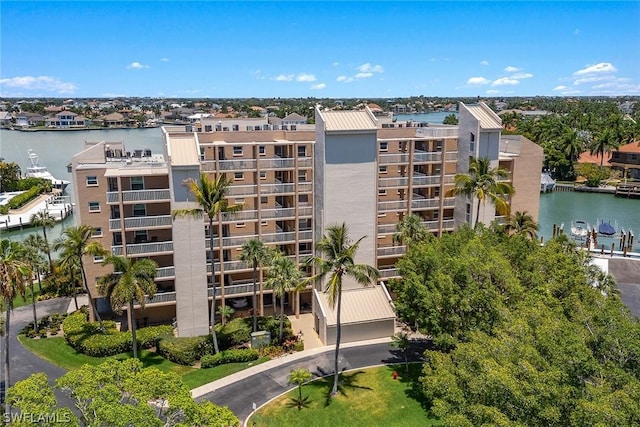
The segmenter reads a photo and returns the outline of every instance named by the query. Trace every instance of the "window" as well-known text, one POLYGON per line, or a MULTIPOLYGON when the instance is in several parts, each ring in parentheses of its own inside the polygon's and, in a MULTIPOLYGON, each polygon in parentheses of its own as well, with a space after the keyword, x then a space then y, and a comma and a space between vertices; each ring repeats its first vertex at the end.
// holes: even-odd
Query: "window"
POLYGON ((261 224, 263 226, 268 226, 268 221, 262 221, 261 224))
POLYGON ((267 172, 265 171, 260 171, 260 178, 261 180, 265 180, 267 177, 267 172))
POLYGON ((243 204, 245 203, 245 199, 243 198, 235 198, 234 201, 235 204, 243 204))
POLYGON ((259 155, 263 156, 266 155, 266 146, 262 145, 260 145, 259 148, 259 155))
POLYGON ((233 155, 236 156, 241 156, 243 153, 243 147, 241 146, 233 146, 233 155))
POLYGON ((212 126, 210 125, 205 125, 205 132, 212 132, 212 126))
POLYGON ((434 190, 434 197, 439 197, 440 195, 440 188, 438 187, 437 186, 434 190))
POLYGON ((436 143, 436 151, 440 152, 441 150, 442 152, 443 145, 443 141, 439 140, 436 143))
POLYGON ((267 204, 268 202, 268 197, 266 196, 261 196, 261 204, 267 204))
POLYGON ((98 180, 97 176, 87 176, 86 179, 86 185, 89 186, 97 186, 98 184, 98 180))
POLYGON ((470 133, 470 151, 471 153, 475 153, 475 135, 472 133, 470 133))
POLYGON ((90 213, 91 212, 100 212, 101 208, 100 207, 100 202, 94 201, 88 203, 90 213))
POLYGON ((304 194, 298 196, 298 200, 299 204, 304 205, 308 204, 308 195, 304 194))
POLYGON ((134 234, 134 242, 137 243, 144 243, 148 242, 148 235, 146 230, 136 230, 134 234))
POLYGON ((474 133, 470 132, 470 141, 473 142, 475 141, 475 137, 474 133))
POLYGON ((380 142, 380 151, 388 151, 388 143, 386 142, 380 142))
POLYGON ((100 227, 94 227, 92 231, 92 237, 102 237, 103 235, 102 228, 100 227))
POLYGON ((306 157, 306 147, 304 146, 299 146, 297 147, 298 157, 306 157))
POLYGON ((387 172, 387 166, 379 166, 379 173, 384 174, 388 173, 387 172))
POLYGON ((379 212, 378 215, 378 217, 386 217, 386 213, 382 212, 379 212))
POLYGON ((246 227, 246 223, 242 222, 238 222, 237 224, 236 222, 236 227, 238 228, 242 228, 246 227))
POLYGON ((144 178, 140 176, 135 176, 137 177, 131 177, 131 189, 134 190, 143 190, 144 188, 144 178))
POLYGON ((234 179, 237 180, 243 180, 244 178, 244 173, 242 172, 235 172, 234 175, 234 179))
POLYGON ((141 217, 146 216, 146 206, 143 204, 134 204, 132 207, 132 215, 135 217, 141 217))
POLYGON ((102 263, 104 259, 104 256, 100 255, 101 256, 94 256, 93 258, 93 262, 96 263, 102 263))
POLYGON ((379 188, 378 193, 380 196, 384 196, 387 195, 387 191, 384 189, 380 189, 379 188))
POLYGON ((306 182, 306 171, 298 171, 298 182, 306 182))

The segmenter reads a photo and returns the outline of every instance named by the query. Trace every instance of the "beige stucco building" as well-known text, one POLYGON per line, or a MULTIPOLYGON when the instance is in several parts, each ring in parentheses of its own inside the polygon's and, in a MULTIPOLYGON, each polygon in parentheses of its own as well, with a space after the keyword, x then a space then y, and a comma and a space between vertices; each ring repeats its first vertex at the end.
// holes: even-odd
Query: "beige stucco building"
MULTIPOLYGON (((353 239, 363 237, 356 262, 377 266, 381 273, 380 284, 364 289, 345 282, 344 342, 391 335, 393 330, 393 306, 383 283, 396 275, 395 263, 407 248, 393 242, 396 226, 406 215, 416 214, 434 235, 450 232, 463 223, 474 223, 473 200, 445 196, 454 184, 454 174, 467 171, 469 156, 489 156, 494 164, 508 169, 517 194, 511 200, 514 210, 528 210, 537 221, 542 150, 523 137, 501 137, 501 119, 483 104, 470 106, 460 105, 460 126, 380 122, 370 110, 332 111, 316 108, 316 124, 289 128, 231 123, 188 125, 163 128, 164 154, 126 148, 123 143, 90 143, 73 158, 72 165, 78 222, 96 227, 94 238, 115 254, 133 257, 148 257, 158 262, 158 293, 147 301, 147 308, 137 316, 143 324, 176 320, 179 336, 207 334, 213 293, 209 280, 214 263, 217 305, 225 304, 248 311, 253 288, 251 267, 238 259, 243 244, 254 237, 286 254, 302 265, 328 226, 345 222, 353 239), (227 192, 228 203, 242 205, 242 211, 216 218, 211 231, 203 218, 171 218, 172 211, 196 206, 184 183, 203 172, 213 176, 224 174, 233 181, 227 192), (209 248, 209 232, 214 234, 214 248, 209 248)), ((327 343, 335 339, 335 317, 324 296, 322 283, 297 295, 292 293, 284 299, 290 313, 312 310, 320 337, 327 343)), ((99 259, 87 259, 90 286, 95 295, 95 279, 106 272, 99 259)), ((257 310, 269 315, 275 302, 271 291, 261 287, 257 310)), ((481 211, 481 221, 489 223, 496 218, 495 209, 488 205, 481 211)))

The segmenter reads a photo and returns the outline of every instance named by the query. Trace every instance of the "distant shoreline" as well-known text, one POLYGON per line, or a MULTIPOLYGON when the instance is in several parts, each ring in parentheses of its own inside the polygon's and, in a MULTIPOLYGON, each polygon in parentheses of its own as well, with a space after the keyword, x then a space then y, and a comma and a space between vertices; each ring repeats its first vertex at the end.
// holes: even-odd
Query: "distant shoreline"
POLYGON ((25 129, 9 127, 3 127, 2 129, 11 131, 24 132, 46 132, 50 131, 54 132, 65 131, 90 131, 101 130, 105 131, 114 130, 129 130, 152 129, 157 128, 161 126, 154 126, 132 127, 98 127, 76 128, 25 128, 25 129))

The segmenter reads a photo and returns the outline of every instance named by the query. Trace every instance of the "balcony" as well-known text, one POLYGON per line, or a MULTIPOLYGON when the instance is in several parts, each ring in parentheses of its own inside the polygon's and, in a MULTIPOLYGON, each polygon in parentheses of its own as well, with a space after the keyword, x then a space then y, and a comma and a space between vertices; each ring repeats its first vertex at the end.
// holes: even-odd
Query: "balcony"
MULTIPOLYGON (((171 215, 164 215, 160 216, 130 217, 124 219, 124 226, 126 230, 145 229, 168 227, 172 226, 172 219, 171 215)), ((121 229, 121 219, 109 219, 109 231, 116 231, 121 229)))
POLYGON ((169 267, 163 267, 157 268, 157 270, 156 279, 167 278, 171 278, 175 277, 175 269, 174 265, 169 267))
POLYGON ((455 152, 449 152, 445 153, 445 161, 448 162, 457 162, 457 160, 458 154, 456 150, 455 152))
POLYGON ((241 160, 220 160, 219 163, 220 170, 224 171, 247 170, 255 170, 257 163, 255 159, 243 159, 241 160))
POLYGON ((252 235, 248 235, 229 237, 223 237, 223 241, 222 243, 224 247, 228 247, 241 246, 248 241, 255 238, 258 238, 258 236, 254 234, 250 234, 252 235))
POLYGON ((301 183, 298 183, 298 192, 300 193, 311 192, 313 189, 313 184, 310 182, 305 182, 301 183))
POLYGON ((313 208, 309 206, 299 206, 298 208, 298 212, 299 216, 312 216, 313 214, 313 208))
POLYGON ((394 268, 388 268, 386 269, 381 269, 379 270, 381 279, 382 278, 397 278, 401 277, 399 274, 398 269, 394 268))
POLYGON ((295 163, 295 159, 291 158, 284 158, 274 157, 276 158, 265 159, 263 158, 259 159, 258 166, 259 164, 260 169, 284 169, 293 168, 295 163))
POLYGON ((394 177, 392 178, 381 178, 379 181, 379 187, 382 188, 405 187, 408 185, 408 178, 406 177, 394 177))
POLYGON ((122 191, 122 193, 116 192, 107 192, 107 203, 111 204, 120 203, 120 194, 122 194, 122 199, 123 203, 136 203, 143 202, 166 201, 170 201, 170 189, 156 189, 154 190, 138 190, 122 191))
POLYGON ((404 246, 391 246, 387 247, 379 247, 377 250, 377 256, 380 257, 392 256, 403 255, 406 251, 406 247, 404 246))
POLYGON ((413 157, 414 163, 437 162, 442 162, 442 153, 438 152, 428 152, 419 150, 415 150, 413 157))
POLYGON ((442 226, 443 230, 453 230, 455 224, 453 219, 449 219, 451 220, 444 220, 442 226))
MULTIPOLYGON (((224 291, 225 297, 227 297, 235 295, 253 293, 253 283, 248 283, 244 284, 240 284, 230 285, 224 286, 224 291)), ((216 298, 220 298, 222 294, 222 288, 218 286, 216 289, 216 298)), ((211 297, 213 296, 213 289, 209 287, 208 292, 208 296, 211 297)))
MULTIPOLYGON (((296 232, 282 232, 278 233, 275 233, 262 235, 262 241, 265 243, 274 243, 291 242, 295 242, 296 236, 296 232)), ((304 233, 300 233, 301 236, 304 233)))
POLYGON ((279 182, 272 184, 264 184, 260 186, 260 194, 276 194, 291 193, 295 193, 295 184, 291 183, 286 183, 279 182))
POLYGON ((233 184, 227 188, 227 196, 236 196, 253 195, 257 194, 257 185, 237 185, 233 184))
MULTIPOLYGON (((167 242, 159 242, 135 244, 130 244, 126 245, 127 256, 147 256, 170 253, 173 253, 173 244, 171 240, 167 242)), ((124 256, 122 244, 117 246, 112 246, 111 251, 113 255, 124 256)))
POLYGON ((451 208, 455 207, 455 197, 448 197, 444 199, 444 207, 447 208, 451 208))
POLYGON ((402 200, 400 201, 384 201, 378 202, 378 210, 381 212, 395 211, 402 210, 406 210, 407 208, 407 202, 406 200, 402 200))
POLYGON ((418 186, 439 185, 440 183, 440 175, 427 175, 416 173, 414 172, 412 179, 412 183, 414 186, 418 186))
POLYGON ((312 158, 310 157, 298 157, 298 168, 308 168, 312 166, 312 158))
POLYGON ((424 127, 416 129, 416 138, 458 138, 458 127, 433 127, 424 127))
POLYGON ((247 221, 254 220, 258 220, 258 212, 255 210, 243 210, 233 213, 223 213, 222 218, 223 222, 247 221))
POLYGON ((397 230, 397 224, 379 224, 377 228, 378 234, 388 234, 395 233, 397 230))
POLYGON ((262 219, 285 218, 291 218, 295 217, 295 208, 280 208, 273 209, 266 209, 261 211, 261 215, 262 219))
POLYGON ((378 162, 380 165, 391 164, 398 164, 409 163, 409 158, 410 158, 409 154, 379 154, 378 162))
POLYGON ((414 193, 412 202, 411 206, 415 209, 420 208, 439 208, 440 204, 440 198, 425 198, 424 196, 414 193))
POLYGON ((171 292, 158 292, 152 297, 146 296, 146 304, 153 304, 173 302, 176 301, 176 292, 175 291, 171 292))

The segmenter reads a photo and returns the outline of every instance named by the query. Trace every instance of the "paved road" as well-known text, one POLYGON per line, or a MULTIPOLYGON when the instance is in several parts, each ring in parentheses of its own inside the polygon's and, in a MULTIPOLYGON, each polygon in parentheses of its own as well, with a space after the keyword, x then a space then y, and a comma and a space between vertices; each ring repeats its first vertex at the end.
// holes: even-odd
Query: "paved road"
MULTIPOLYGON (((9 350, 10 360, 10 380, 12 385, 36 372, 43 372, 47 374, 50 383, 53 384, 55 380, 66 372, 65 370, 39 358, 22 346, 17 339, 17 335, 27 324, 33 320, 32 305, 27 305, 16 309, 11 313, 10 336, 9 350)), ((58 298, 56 299, 41 301, 37 303, 37 314, 38 318, 57 312, 66 314, 71 298, 58 298)), ((59 390, 55 390, 59 406, 74 407, 72 401, 63 393, 59 390)), ((2 375, 1 378, 0 388, 4 387, 4 377, 2 375)), ((4 347, 4 338, 2 338, 3 344, 4 347)))
MULTIPOLYGON (((333 371, 333 351, 330 350, 319 354, 299 359, 293 362, 281 365, 236 382, 201 396, 197 400, 209 400, 219 405, 228 406, 242 422, 252 413, 254 404, 258 407, 284 392, 295 387, 287 384, 287 378, 291 369, 307 368, 316 376, 330 375, 333 371)), ((340 351, 340 369, 348 370, 383 364, 402 363, 404 360, 401 352, 391 347, 388 343, 346 348, 340 351)), ((414 343, 409 354, 409 361, 422 361, 422 356, 427 346, 426 342, 414 343)))

